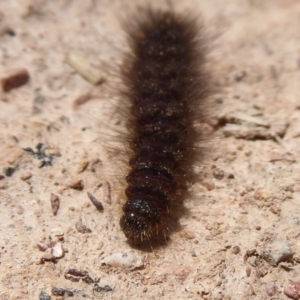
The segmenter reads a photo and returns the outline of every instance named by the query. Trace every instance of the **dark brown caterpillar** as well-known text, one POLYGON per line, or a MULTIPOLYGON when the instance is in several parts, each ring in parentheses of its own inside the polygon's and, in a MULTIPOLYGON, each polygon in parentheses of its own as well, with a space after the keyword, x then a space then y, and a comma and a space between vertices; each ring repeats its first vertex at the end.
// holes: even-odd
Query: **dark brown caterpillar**
POLYGON ((201 138, 201 134, 196 131, 195 122, 201 122, 204 116, 203 105, 206 101, 208 93, 207 75, 204 69, 205 55, 205 47, 201 33, 201 28, 196 19, 189 16, 183 16, 170 11, 147 9, 139 13, 128 27, 128 33, 131 52, 128 56, 123 67, 122 74, 123 80, 127 90, 126 94, 130 102, 130 113, 128 128, 132 135, 129 142, 131 152, 129 161, 130 171, 126 178, 127 184, 126 193, 127 201, 123 207, 123 215, 120 221, 121 227, 126 236, 131 242, 136 243, 151 239, 169 229, 169 217, 182 198, 186 183, 192 179, 192 167, 199 154, 199 149, 196 144, 201 138))

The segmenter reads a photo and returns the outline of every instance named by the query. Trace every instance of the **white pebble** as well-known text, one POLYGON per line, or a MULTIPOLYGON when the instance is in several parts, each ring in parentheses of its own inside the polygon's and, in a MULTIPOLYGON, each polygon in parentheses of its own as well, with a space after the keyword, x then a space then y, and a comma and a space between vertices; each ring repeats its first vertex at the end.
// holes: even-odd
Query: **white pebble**
POLYGON ((109 265, 113 267, 117 267, 133 269, 135 268, 142 267, 143 265, 141 258, 137 257, 133 251, 128 251, 130 252, 118 253, 113 253, 112 255, 105 257, 102 259, 102 263, 109 265))
POLYGON ((261 256, 272 266, 276 266, 281 262, 285 261, 289 261, 293 258, 293 253, 289 244, 287 240, 278 238, 270 245, 270 248, 262 252, 261 256))
POLYGON ((55 228, 52 228, 51 230, 51 234, 55 236, 63 236, 64 234, 63 229, 59 227, 55 228))
POLYGON ((64 250, 61 243, 57 242, 58 243, 55 243, 51 249, 51 251, 52 255, 56 258, 62 258, 64 255, 64 250))

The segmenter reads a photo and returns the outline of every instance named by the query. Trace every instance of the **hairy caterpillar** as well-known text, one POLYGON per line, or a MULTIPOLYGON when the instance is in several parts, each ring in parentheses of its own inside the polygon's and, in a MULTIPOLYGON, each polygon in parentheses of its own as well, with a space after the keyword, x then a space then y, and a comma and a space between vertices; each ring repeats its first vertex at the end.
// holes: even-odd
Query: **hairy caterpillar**
POLYGON ((177 14, 171 10, 157 10, 148 8, 141 11, 129 23, 127 27, 128 39, 131 51, 127 56, 121 72, 123 81, 126 88, 126 96, 130 105, 128 119, 128 130, 131 135, 129 139, 129 172, 126 178, 127 186, 125 191, 127 200, 123 207, 123 215, 120 221, 120 225, 126 237, 134 244, 152 240, 155 236, 164 235, 169 228, 169 220, 175 209, 183 200, 187 182, 192 180, 193 173, 192 168, 195 160, 201 158, 202 153, 196 145, 201 140, 202 134, 196 130, 195 122, 201 122, 205 114, 205 107, 209 92, 208 77, 205 68, 205 57, 206 49, 201 26, 195 17, 177 14))

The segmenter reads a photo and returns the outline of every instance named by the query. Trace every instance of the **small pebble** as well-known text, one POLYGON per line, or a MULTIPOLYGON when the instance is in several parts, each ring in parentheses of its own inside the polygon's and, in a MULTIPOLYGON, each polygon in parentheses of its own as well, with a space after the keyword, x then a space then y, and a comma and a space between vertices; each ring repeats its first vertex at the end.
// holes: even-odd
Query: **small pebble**
POLYGON ((235 160, 236 158, 236 156, 232 155, 227 155, 226 160, 226 161, 231 162, 235 160))
POLYGON ((285 187, 285 191, 289 192, 294 193, 294 187, 291 185, 285 187))
POLYGON ((284 287, 284 294, 288 297, 296 300, 300 298, 300 282, 289 280, 288 284, 284 287))
POLYGON ((281 208, 275 205, 271 205, 270 207, 270 211, 275 214, 278 215, 280 215, 281 209, 281 208))
POLYGON ((251 157, 252 151, 250 150, 246 151, 245 150, 245 155, 249 157, 250 155, 251 157))
POLYGON ((222 180, 224 177, 224 171, 218 168, 216 168, 213 170, 213 174, 214 178, 216 178, 218 180, 222 180))
POLYGON ((0 28, 0 36, 4 35, 15 36, 16 34, 15 30, 12 28, 8 26, 3 26, 5 27, 0 28))
POLYGON ((102 265, 109 265, 113 267, 117 267, 133 269, 138 268, 143 266, 143 263, 140 257, 138 257, 133 251, 130 251, 122 253, 119 252, 105 257, 101 260, 102 265))
POLYGON ((235 254, 241 253, 240 252, 240 247, 238 246, 234 246, 232 249, 232 253, 235 254))
POLYGON ((49 247, 45 244, 41 242, 37 244, 37 248, 40 249, 38 250, 43 252, 46 251, 48 248, 49 247))
POLYGON ((246 272, 247 277, 250 277, 251 273, 251 267, 250 266, 246 266, 245 272, 246 272))
POLYGON ((51 196, 50 200, 51 202, 52 211, 54 216, 56 216, 60 205, 60 200, 58 196, 52 193, 51 196))
POLYGON ((215 187, 215 186, 214 182, 210 181, 206 181, 208 180, 204 181, 201 182, 202 186, 204 186, 206 189, 210 191, 214 189, 215 187))
POLYGON ((21 205, 17 205, 16 208, 16 213, 21 215, 22 214, 24 213, 24 209, 21 205))
POLYGON ((240 82, 241 81, 246 77, 247 73, 246 71, 243 71, 239 72, 239 73, 235 75, 235 81, 240 82))
POLYGON ((51 234, 55 236, 63 236, 64 234, 63 229, 59 227, 55 228, 52 228, 51 230, 51 234))
POLYGON ((26 84, 29 80, 29 74, 27 70, 25 69, 20 69, 12 72, 5 77, 1 78, 1 85, 4 92, 8 92, 13 89, 20 87, 26 84))
POLYGON ((75 180, 73 181, 68 184, 68 188, 69 187, 76 190, 83 190, 84 187, 83 182, 82 180, 75 180))
POLYGON ((43 263, 46 261, 49 261, 56 262, 56 258, 51 254, 49 253, 44 255, 43 255, 40 262, 43 263))
POLYGON ((114 290, 108 285, 106 285, 102 287, 97 284, 95 284, 93 290, 97 292, 108 292, 114 290))
POLYGON ((64 289, 53 287, 51 291, 51 293, 55 296, 64 296, 64 293, 65 295, 64 289))
POLYGON ((80 278, 65 274, 65 279, 70 280, 72 282, 79 282, 80 280, 80 278))
POLYGON ((39 300, 51 300, 51 296, 47 294, 47 293, 42 290, 39 296, 39 300))
POLYGON ((81 220, 77 222, 76 221, 75 228, 76 228, 78 232, 85 234, 86 233, 90 233, 92 232, 90 228, 89 228, 85 225, 83 224, 81 220))
POLYGON ((47 148, 49 149, 45 150, 45 155, 47 155, 49 157, 55 156, 57 157, 61 157, 61 153, 59 149, 57 148, 47 148))
POLYGON ((287 240, 283 239, 276 239, 270 246, 270 248, 266 250, 262 251, 261 255, 260 256, 270 265, 276 267, 279 263, 284 261, 286 262, 290 261, 293 257, 293 253, 291 249, 290 245, 287 240))
POLYGON ((248 257, 250 257, 256 255, 257 255, 257 253, 256 249, 250 249, 249 251, 248 249, 246 253, 248 257))
POLYGON ((235 179, 235 178, 234 174, 230 173, 228 176, 228 179, 235 179))
POLYGON ((193 232, 189 231, 182 231, 180 234, 180 236, 186 239, 193 239, 195 238, 195 234, 193 232))
POLYGON ((8 177, 11 177, 15 171, 16 169, 17 168, 9 167, 4 167, 3 170, 3 174, 8 177))
POLYGON ((24 172, 26 173, 21 174, 20 178, 24 181, 28 180, 32 177, 32 173, 28 172, 24 172))
POLYGON ((63 296, 68 295, 66 296, 73 297, 74 295, 74 294, 71 290, 65 289, 54 287, 53 287, 51 291, 53 295, 58 296, 63 296))
POLYGON ((0 185, 0 190, 6 190, 8 187, 8 183, 6 182, 1 182, 0 185))
POLYGON ((51 248, 51 252, 54 257, 60 259, 58 258, 62 258, 64 255, 64 250, 61 243, 60 242, 56 242, 51 248))
POLYGON ((277 295, 275 294, 279 291, 278 290, 276 286, 267 286, 269 287, 265 287, 267 288, 265 289, 268 296, 273 297, 271 296, 277 295))

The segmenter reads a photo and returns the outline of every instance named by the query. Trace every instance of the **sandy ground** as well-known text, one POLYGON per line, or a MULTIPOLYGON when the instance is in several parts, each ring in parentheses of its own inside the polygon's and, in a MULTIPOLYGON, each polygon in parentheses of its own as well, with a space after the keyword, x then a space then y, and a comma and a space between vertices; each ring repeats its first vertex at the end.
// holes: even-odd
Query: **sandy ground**
POLYGON ((113 175, 118 159, 109 156, 102 138, 108 128, 118 126, 113 98, 119 100, 115 89, 119 64, 126 46, 119 18, 125 18, 130 8, 124 1, 70 0, 41 1, 27 0, 0 0, 0 77, 4 78, 11 69, 26 68, 30 75, 29 84, 0 94, 0 164, 1 168, 0 193, 1 216, 0 239, 0 296, 0 300, 27 299, 118 299, 288 299, 287 294, 294 299, 300 298, 300 163, 300 2, 296 0, 212 0, 189 0, 174 4, 176 9, 184 11, 190 9, 201 12, 208 34, 220 36, 212 43, 211 64, 215 71, 215 80, 221 87, 220 92, 213 96, 218 113, 212 119, 216 138, 214 144, 218 151, 199 171, 200 182, 191 187, 192 197, 186 200, 187 213, 180 219, 181 230, 171 235, 166 244, 151 251, 131 249, 119 227, 120 207, 117 195, 118 183, 113 175), (106 80, 102 85, 94 86, 79 75, 65 60, 73 49, 80 49, 98 70, 102 70, 106 80), (103 203, 104 210, 100 213, 87 197, 88 191, 103 203), (79 97, 93 99, 74 108, 74 104, 79 97), (55 216, 51 204, 55 205, 59 197, 60 205, 55 216), (115 260, 113 254, 121 252, 123 257, 115 260))

